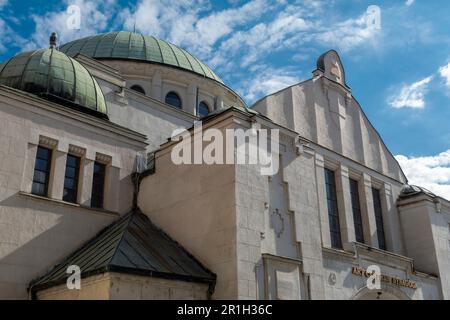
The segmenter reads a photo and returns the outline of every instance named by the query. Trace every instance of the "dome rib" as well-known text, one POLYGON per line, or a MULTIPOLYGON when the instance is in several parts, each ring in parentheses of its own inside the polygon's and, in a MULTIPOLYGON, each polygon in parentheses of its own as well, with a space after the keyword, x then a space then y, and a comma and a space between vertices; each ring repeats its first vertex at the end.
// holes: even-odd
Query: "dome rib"
POLYGON ((152 36, 146 36, 139 33, 121 31, 119 32, 111 32, 88 37, 70 42, 61 46, 60 50, 72 57, 79 53, 97 59, 115 59, 141 61, 152 63, 162 64, 188 71, 224 84, 222 80, 205 64, 185 50, 173 44, 156 38, 152 36))
POLYGON ((75 71, 75 67, 72 59, 69 59, 69 60, 71 63, 73 70, 74 78, 73 91, 73 95, 76 100, 77 94, 77 85, 76 87, 77 80, 77 76, 75 71))
MULTIPOLYGON (((38 50, 36 51, 34 51, 29 57, 24 67, 24 71, 26 70, 30 62, 32 57, 38 52, 40 51, 38 50)), ((25 72, 22 72, 21 77, 19 81, 19 89, 22 90, 23 90, 24 86, 23 82, 24 80, 24 76, 25 72)), ((0 70, 0 74, 1 72, 3 70, 0 70)))
MULTIPOLYGON (((53 54, 54 50, 51 50, 50 53, 48 69, 47 74, 47 84, 46 88, 47 92, 45 93, 49 94, 49 90, 51 77, 50 78, 52 62, 53 54)), ((26 70, 25 67, 24 70, 26 70)))

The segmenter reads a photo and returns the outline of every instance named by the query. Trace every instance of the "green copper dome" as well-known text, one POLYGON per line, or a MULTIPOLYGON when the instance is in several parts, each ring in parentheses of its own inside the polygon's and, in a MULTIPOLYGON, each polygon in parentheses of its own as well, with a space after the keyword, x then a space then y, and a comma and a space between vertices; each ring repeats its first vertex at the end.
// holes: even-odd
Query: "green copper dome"
POLYGON ((210 68, 186 51, 170 43, 152 37, 130 32, 111 32, 109 33, 99 34, 70 42, 61 46, 59 50, 73 57, 79 53, 92 58, 101 59, 119 59, 143 61, 167 65, 189 71, 214 80, 223 83, 223 82, 210 68))
POLYGON ((48 99, 101 117, 106 118, 106 103, 102 92, 97 82, 91 75, 85 67, 75 60, 69 57, 65 54, 55 49, 41 49, 34 51, 21 53, 0 65, 0 84, 41 96, 48 99))

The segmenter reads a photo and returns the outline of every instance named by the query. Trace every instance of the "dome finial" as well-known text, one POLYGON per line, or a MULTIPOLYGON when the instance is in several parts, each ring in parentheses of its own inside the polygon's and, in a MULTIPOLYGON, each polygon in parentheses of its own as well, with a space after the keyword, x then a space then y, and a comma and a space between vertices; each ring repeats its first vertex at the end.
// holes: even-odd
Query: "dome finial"
POLYGON ((57 44, 57 36, 56 32, 52 32, 52 33, 49 40, 50 44, 50 49, 52 49, 56 48, 57 44))

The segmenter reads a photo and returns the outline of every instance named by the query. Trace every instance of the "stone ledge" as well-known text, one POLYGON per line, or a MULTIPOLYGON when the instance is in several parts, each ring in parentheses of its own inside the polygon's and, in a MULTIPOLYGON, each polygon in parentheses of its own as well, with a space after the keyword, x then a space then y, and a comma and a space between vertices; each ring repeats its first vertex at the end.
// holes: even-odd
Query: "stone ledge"
POLYGON ((48 202, 52 203, 69 207, 78 208, 86 210, 92 213, 109 215, 110 216, 120 216, 120 213, 103 209, 89 207, 82 205, 74 203, 72 203, 61 200, 45 197, 32 194, 25 192, 20 191, 18 194, 21 196, 27 197, 38 201, 48 202))

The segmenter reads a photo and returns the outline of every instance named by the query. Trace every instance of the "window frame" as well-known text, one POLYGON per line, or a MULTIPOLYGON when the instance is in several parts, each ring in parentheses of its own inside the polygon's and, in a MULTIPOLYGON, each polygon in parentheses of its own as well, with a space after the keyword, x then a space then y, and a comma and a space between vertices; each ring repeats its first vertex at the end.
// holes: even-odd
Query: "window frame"
POLYGON ((132 90, 141 94, 146 95, 146 91, 145 90, 141 85, 138 84, 134 84, 130 86, 130 90, 132 90))
POLYGON ((104 209, 106 180, 106 169, 107 165, 104 163, 97 160, 94 162, 93 173, 92 185, 91 196, 91 207, 94 208, 100 209, 104 209), (98 173, 96 173, 96 166, 100 166, 103 170, 102 171, 102 176, 101 183, 97 183, 96 179, 98 179, 98 173), (96 192, 97 188, 94 187, 97 185, 101 185, 101 192, 96 192), (98 198, 99 202, 95 202, 98 198))
POLYGON ((351 205, 353 216, 355 235, 355 240, 360 243, 365 243, 364 232, 364 223, 362 217, 362 213, 361 200, 359 192, 359 184, 360 182, 356 179, 349 177, 349 183, 350 195, 351 205))
POLYGON ((45 197, 49 197, 49 192, 50 180, 53 158, 53 150, 47 146, 38 145, 36 152, 35 161, 33 172, 33 177, 32 182, 31 193, 35 195, 45 197), (36 181, 36 171, 38 171, 45 174, 45 182, 36 181), (45 170, 41 170, 37 168, 38 160, 42 160, 47 162, 45 170), (39 193, 35 191, 35 184, 44 185, 44 193, 39 193), (39 157, 39 151, 40 149, 48 152, 48 159, 42 158, 39 157))
POLYGON ((197 116, 202 117, 206 117, 204 116, 210 115, 208 114, 212 111, 211 110, 208 103, 205 101, 203 100, 198 104, 197 109, 197 116), (206 106, 207 112, 208 110, 207 114, 203 115, 200 114, 200 107, 202 104, 205 108, 206 106))
POLYGON ((384 227, 383 212, 382 202, 381 197, 381 190, 374 187, 372 187, 372 196, 373 206, 376 224, 377 231, 378 245, 379 249, 383 250, 387 250, 387 246, 384 227))
POLYGON ((336 184, 336 172, 333 170, 326 167, 324 169, 325 183, 326 199, 327 203, 328 217, 330 237, 331 247, 337 249, 343 249, 342 237, 338 203, 336 184))
POLYGON ((67 154, 65 170, 64 178, 63 195, 63 201, 73 203, 77 203, 78 201, 79 189, 80 175, 81 161, 81 157, 77 155, 68 153, 70 154, 67 154), (69 179, 74 180, 74 187, 70 188, 66 186, 66 179, 69 179), (74 158, 75 158, 76 163, 75 167, 71 166, 69 166, 69 157, 74 158), (71 199, 67 199, 66 196, 66 190, 69 190, 74 193, 74 194, 71 199), (75 171, 74 177, 67 176, 69 168, 73 168, 75 171))
POLYGON ((170 91, 166 93, 165 98, 164 100, 165 104, 170 105, 170 106, 180 110, 182 110, 183 106, 182 100, 181 97, 176 91, 170 90, 170 91), (171 94, 175 95, 179 101, 179 106, 172 104, 167 101, 169 95, 171 95, 171 94))

